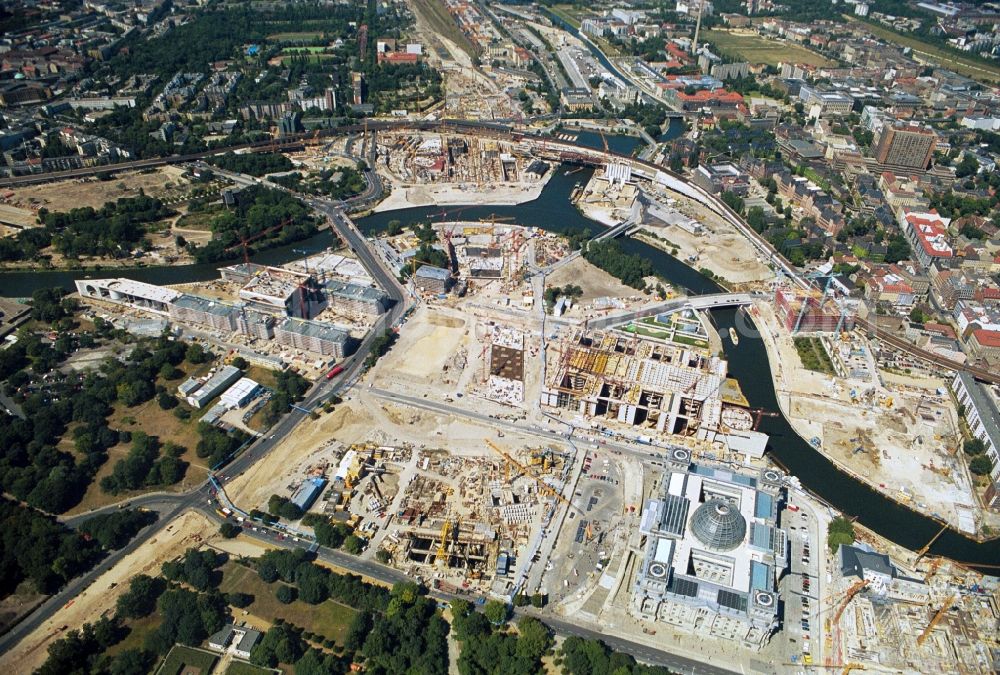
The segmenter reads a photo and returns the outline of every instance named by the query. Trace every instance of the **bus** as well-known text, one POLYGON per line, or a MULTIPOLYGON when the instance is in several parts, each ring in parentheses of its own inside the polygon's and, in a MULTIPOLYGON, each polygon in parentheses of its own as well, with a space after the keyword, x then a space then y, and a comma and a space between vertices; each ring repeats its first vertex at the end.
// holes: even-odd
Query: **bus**
POLYGON ((326 375, 326 379, 331 380, 338 375, 343 372, 344 369, 342 365, 337 365, 330 370, 326 375))

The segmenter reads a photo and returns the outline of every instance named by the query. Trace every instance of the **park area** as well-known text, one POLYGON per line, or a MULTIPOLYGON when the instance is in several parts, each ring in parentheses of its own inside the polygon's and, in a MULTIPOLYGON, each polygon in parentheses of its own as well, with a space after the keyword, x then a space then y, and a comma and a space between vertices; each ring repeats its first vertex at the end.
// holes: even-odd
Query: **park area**
POLYGON ((915 36, 905 35, 885 27, 876 25, 867 21, 861 21, 855 17, 844 15, 848 20, 863 23, 866 29, 876 37, 904 48, 907 47, 913 50, 913 55, 923 62, 932 62, 952 70, 961 75, 982 81, 993 83, 1000 82, 1000 66, 981 62, 955 54, 945 49, 928 43, 915 36))
POLYGON ((244 609, 258 621, 250 621, 263 630, 276 619, 280 618, 287 623, 300 627, 316 635, 342 644, 348 628, 356 612, 350 607, 332 600, 327 600, 314 605, 298 600, 285 604, 277 599, 276 593, 282 582, 265 583, 255 570, 235 562, 228 562, 222 567, 223 579, 219 590, 224 593, 240 592, 253 596, 253 602, 244 609))
POLYGON ((703 40, 711 44, 713 51, 740 57, 752 64, 765 64, 775 66, 781 63, 799 63, 820 66, 835 65, 834 62, 813 51, 780 39, 769 39, 750 32, 743 32, 716 30, 703 31, 703 40))

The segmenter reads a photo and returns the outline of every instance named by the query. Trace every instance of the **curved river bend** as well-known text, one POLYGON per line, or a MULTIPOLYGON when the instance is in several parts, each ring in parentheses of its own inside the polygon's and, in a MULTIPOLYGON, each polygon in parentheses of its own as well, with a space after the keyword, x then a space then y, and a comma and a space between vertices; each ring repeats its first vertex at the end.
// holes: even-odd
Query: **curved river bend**
MULTIPOLYGON (((896 503, 844 473, 794 432, 783 416, 762 418, 760 430, 771 436, 767 451, 800 480, 802 485, 844 513, 857 516, 860 522, 884 537, 913 551, 925 545, 941 529, 937 522, 896 503)), ((357 221, 359 228, 370 233, 385 227, 389 221, 476 220, 495 215, 516 218, 516 223, 562 233, 587 229, 597 233, 603 226, 582 216, 568 200, 574 187, 587 182, 592 172, 559 166, 538 199, 518 206, 474 206, 442 207, 421 207, 377 213, 357 221)), ((766 350, 746 314, 735 309, 721 309, 710 312, 716 325, 723 335, 733 325, 741 335, 739 347, 724 339, 723 343, 731 376, 737 378, 751 406, 778 412, 766 350)), ((73 289, 73 280, 86 277, 121 276, 157 284, 187 283, 217 278, 216 265, 180 265, 171 267, 79 272, 0 272, 0 296, 27 297, 38 288, 57 286, 73 289)), ((719 286, 666 252, 629 238, 621 243, 626 251, 648 258, 660 275, 694 295, 718 292, 719 286)), ((1000 564, 1000 539, 978 544, 949 529, 937 539, 930 551, 965 563, 992 565, 1000 564)), ((300 257, 292 249, 322 249, 333 243, 331 232, 325 231, 312 238, 254 256, 255 263, 278 264, 300 257)))

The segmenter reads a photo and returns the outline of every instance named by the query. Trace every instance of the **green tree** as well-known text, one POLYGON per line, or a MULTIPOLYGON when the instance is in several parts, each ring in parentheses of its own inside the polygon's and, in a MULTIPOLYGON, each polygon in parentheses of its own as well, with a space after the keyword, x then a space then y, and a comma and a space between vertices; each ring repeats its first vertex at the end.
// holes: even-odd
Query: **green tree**
POLYGON ((497 600, 489 600, 483 608, 483 615, 489 620, 491 624, 497 625, 501 625, 506 623, 509 612, 508 606, 505 602, 497 600))
POLYGON ((960 161, 956 166, 956 170, 955 174, 958 179, 977 174, 979 167, 979 163, 974 154, 967 152, 963 154, 963 155, 960 161))
POLYGON ((547 653, 552 644, 552 637, 551 632, 547 626, 534 617, 523 617, 518 622, 517 626, 519 637, 516 649, 517 655, 537 663, 547 653))
POLYGON ((973 456, 983 454, 986 450, 986 446, 984 442, 976 436, 967 440, 963 444, 963 449, 968 455, 973 456))
POLYGON ((852 522, 848 519, 842 516, 838 516, 831 521, 828 527, 828 534, 827 539, 829 548, 831 553, 835 553, 840 545, 849 545, 854 543, 855 539, 854 527, 852 522))
POLYGON ((990 474, 993 468, 993 461, 985 454, 973 456, 969 462, 969 470, 974 474, 978 476, 982 476, 990 474))
POLYGON ((233 523, 226 521, 221 524, 220 529, 220 534, 224 537, 228 539, 234 538, 242 532, 242 527, 233 523))
POLYGON ((158 577, 154 578, 143 574, 131 578, 129 589, 118 598, 116 605, 118 614, 126 618, 141 618, 149 615, 155 610, 157 600, 166 588, 164 580, 158 577))
POLYGON ((275 591, 275 595, 279 602, 283 604, 289 604, 297 599, 297 592, 295 588, 281 583, 275 591))
POLYGON ((210 355, 200 343, 192 343, 187 349, 185 353, 185 359, 192 364, 198 364, 205 363, 210 357, 210 355))

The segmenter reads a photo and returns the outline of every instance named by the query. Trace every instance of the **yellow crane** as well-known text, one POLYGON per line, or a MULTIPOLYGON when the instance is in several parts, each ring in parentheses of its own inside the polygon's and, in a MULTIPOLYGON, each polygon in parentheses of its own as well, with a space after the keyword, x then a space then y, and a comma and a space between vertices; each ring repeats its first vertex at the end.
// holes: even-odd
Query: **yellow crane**
POLYGON ((853 663, 853 662, 845 665, 841 675, 848 675, 853 670, 865 670, 865 665, 858 663, 853 663))
POLYGON ((958 594, 953 592, 941 607, 934 615, 926 627, 917 640, 917 645, 921 646, 931 632, 941 620, 949 609, 954 601, 958 596, 958 594))
POLYGON ((931 539, 927 544, 917 551, 917 555, 914 564, 924 557, 932 545, 949 527, 946 523, 931 539))
POLYGON ((493 450, 499 454, 510 464, 514 465, 520 472, 534 480, 539 486, 540 493, 554 495, 559 501, 576 510, 582 514, 583 512, 557 491, 550 486, 539 476, 534 473, 526 466, 514 458, 505 451, 490 440, 485 438, 485 443, 493 450))
POLYGON ((435 562, 438 564, 446 564, 447 560, 447 553, 446 546, 451 527, 451 522, 446 520, 443 524, 441 529, 440 542, 437 551, 435 562))

